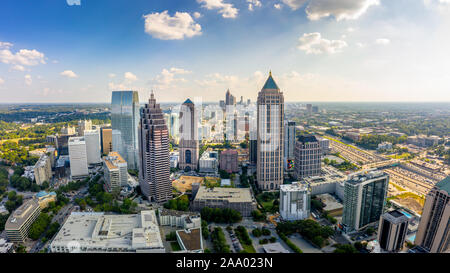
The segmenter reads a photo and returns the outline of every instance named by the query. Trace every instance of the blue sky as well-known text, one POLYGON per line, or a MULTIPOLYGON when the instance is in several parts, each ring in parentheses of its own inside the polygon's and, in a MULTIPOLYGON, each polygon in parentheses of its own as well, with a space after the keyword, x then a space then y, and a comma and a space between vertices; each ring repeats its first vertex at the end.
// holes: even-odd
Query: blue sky
POLYGON ((254 100, 270 69, 288 101, 450 101, 450 55, 447 48, 450 41, 450 0, 164 0, 80 0, 3 0, 0 12, 0 93, 3 102, 109 102, 112 90, 130 89, 139 90, 141 101, 145 101, 153 88, 159 101, 181 101, 188 97, 202 97, 204 101, 216 101, 222 98, 228 87, 236 95, 254 100))

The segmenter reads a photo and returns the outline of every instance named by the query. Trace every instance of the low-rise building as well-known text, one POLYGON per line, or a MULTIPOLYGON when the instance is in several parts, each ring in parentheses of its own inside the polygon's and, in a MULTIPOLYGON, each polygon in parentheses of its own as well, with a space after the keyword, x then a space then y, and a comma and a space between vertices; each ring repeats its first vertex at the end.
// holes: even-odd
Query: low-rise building
POLYGON ((10 215, 5 225, 5 230, 8 238, 11 242, 20 243, 24 243, 28 235, 30 227, 40 214, 41 210, 40 206, 36 198, 32 198, 25 202, 10 215))
POLYGON ((378 145, 377 151, 378 150, 391 150, 393 147, 392 143, 388 142, 383 142, 379 144, 378 145))
POLYGON ((142 211, 138 214, 126 215, 107 215, 103 213, 99 213, 73 212, 68 218, 50 245, 51 252, 56 253, 142 253, 164 253, 165 251, 155 213, 152 209, 147 211, 142 211))
POLYGON ((201 228, 194 228, 192 229, 176 230, 176 235, 178 243, 181 248, 181 252, 190 253, 203 253, 203 242, 201 228))
POLYGON ((159 222, 161 226, 168 226, 180 228, 185 229, 191 229, 201 227, 201 218, 199 212, 192 212, 172 210, 167 209, 163 208, 158 208, 158 214, 159 222))
POLYGON ((228 208, 236 210, 240 212, 242 216, 247 217, 251 216, 251 212, 256 209, 256 202, 252 196, 249 188, 208 188, 202 185, 198 190, 192 203, 192 210, 196 211, 200 211, 203 207, 216 208, 228 208))
POLYGON ((265 253, 270 253, 268 254, 275 253, 289 253, 291 252, 284 247, 278 242, 275 243, 272 243, 263 245, 263 249, 265 253))
POLYGON ((8 243, 5 239, 1 238, 0 239, 0 254, 13 253, 14 253, 13 243, 8 243))
POLYGON ((46 191, 42 191, 36 194, 36 198, 38 202, 41 209, 47 208, 50 202, 56 202, 57 200, 57 195, 55 192, 51 192, 47 193, 46 191))

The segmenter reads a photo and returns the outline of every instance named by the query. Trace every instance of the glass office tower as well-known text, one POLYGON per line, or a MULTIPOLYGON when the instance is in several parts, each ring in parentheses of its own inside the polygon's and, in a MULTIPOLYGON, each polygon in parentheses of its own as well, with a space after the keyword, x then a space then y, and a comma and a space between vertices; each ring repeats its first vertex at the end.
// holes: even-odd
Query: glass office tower
POLYGON ((112 102, 111 119, 113 135, 114 136, 112 140, 113 151, 119 152, 120 155, 127 161, 129 169, 138 169, 138 126, 140 118, 140 110, 138 92, 136 91, 112 91, 112 102))

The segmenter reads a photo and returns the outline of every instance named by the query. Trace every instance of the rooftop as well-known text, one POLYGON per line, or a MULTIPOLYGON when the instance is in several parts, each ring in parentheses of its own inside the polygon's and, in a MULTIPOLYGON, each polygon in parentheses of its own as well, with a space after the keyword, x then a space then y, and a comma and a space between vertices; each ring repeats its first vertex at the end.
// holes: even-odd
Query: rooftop
POLYGON ((304 191, 308 189, 306 184, 304 183, 298 182, 294 182, 291 184, 286 184, 280 185, 280 190, 285 192, 288 191, 304 191))
POLYGON ((155 213, 152 209, 147 211, 143 211, 139 214, 125 215, 106 215, 103 213, 89 213, 83 212, 79 213, 75 212, 70 215, 51 244, 65 245, 72 241, 78 241, 82 247, 85 246, 99 248, 125 248, 129 251, 140 249, 164 249, 155 213))
POLYGON ((202 249, 202 244, 201 240, 202 240, 201 232, 200 228, 196 228, 194 229, 184 230, 180 230, 176 231, 177 234, 181 241, 183 245, 185 250, 191 251, 200 250, 202 249))
POLYGON ((315 136, 311 135, 301 135, 298 137, 298 141, 302 142, 303 143, 314 142, 318 142, 315 136))
POLYGON ((264 248, 265 253, 290 253, 289 250, 288 250, 282 246, 279 242, 275 242, 277 243, 272 243, 263 245, 263 250, 264 248))
POLYGON ((118 152, 110 152, 108 155, 108 156, 103 157, 105 163, 108 169, 111 170, 117 169, 119 168, 119 164, 125 164, 127 163, 118 152))
POLYGON ((447 176, 445 179, 437 183, 436 186, 437 187, 441 190, 443 190, 447 192, 449 195, 450 193, 450 176, 447 176))
POLYGON ((33 214, 38 207, 39 209, 39 204, 37 200, 35 199, 30 199, 23 204, 10 215, 5 225, 5 229, 16 229, 20 228, 25 221, 33 214))
POLYGON ((219 199, 222 200, 226 200, 231 203, 234 202, 254 202, 249 188, 208 188, 204 186, 201 186, 198 191, 196 195, 195 200, 215 200, 219 199))
POLYGON ((267 89, 274 89, 279 90, 279 88, 275 82, 272 76, 272 75, 271 71, 267 80, 262 89, 262 90, 267 89))

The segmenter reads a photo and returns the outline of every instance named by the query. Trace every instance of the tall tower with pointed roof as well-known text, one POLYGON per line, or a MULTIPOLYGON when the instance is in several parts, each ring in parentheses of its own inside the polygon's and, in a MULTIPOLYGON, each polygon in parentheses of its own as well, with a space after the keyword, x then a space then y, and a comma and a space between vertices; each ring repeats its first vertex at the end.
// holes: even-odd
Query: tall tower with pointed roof
POLYGON ((198 125, 195 107, 194 103, 189 99, 188 99, 181 105, 179 119, 180 126, 179 130, 180 136, 179 149, 180 155, 179 168, 186 171, 196 170, 198 165, 199 155, 199 144, 198 129, 198 125))
POLYGON ((162 110, 156 101, 152 90, 148 103, 141 110, 141 116, 138 128, 139 154, 139 181, 142 192, 149 200, 160 203, 168 201, 172 198, 172 188, 170 178, 169 143, 169 134, 162 110))
POLYGON ((258 95, 257 104, 257 180, 259 188, 263 190, 278 190, 283 182, 283 161, 284 143, 283 139, 284 131, 284 97, 282 93, 274 80, 271 71, 267 80, 258 95))

